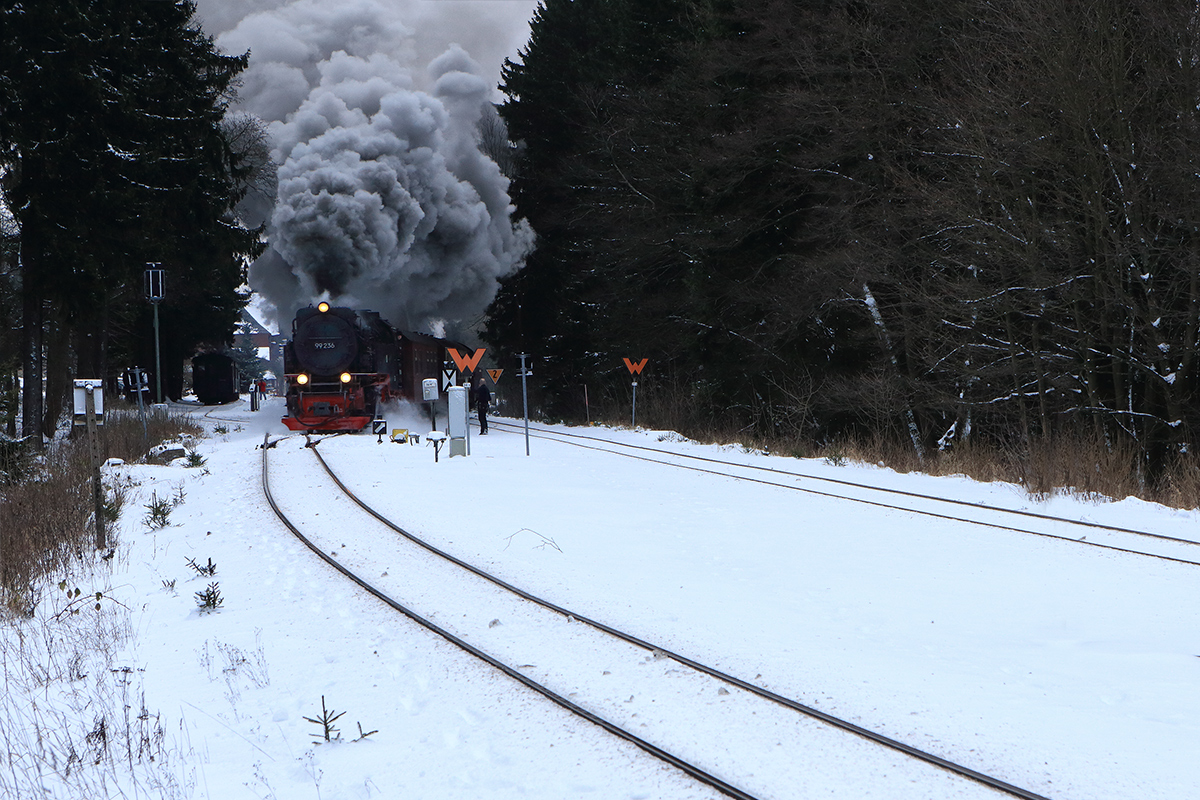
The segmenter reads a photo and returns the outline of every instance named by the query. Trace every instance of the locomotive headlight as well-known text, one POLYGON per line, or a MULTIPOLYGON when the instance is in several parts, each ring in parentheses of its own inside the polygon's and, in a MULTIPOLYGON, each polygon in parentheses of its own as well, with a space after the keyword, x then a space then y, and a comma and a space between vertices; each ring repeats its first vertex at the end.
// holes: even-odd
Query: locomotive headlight
POLYGON ((325 302, 320 302, 317 307, 321 313, 325 313, 329 311, 330 307, 329 303, 325 302))
POLYGON ((309 376, 302 373, 296 376, 296 382, 301 386, 309 384, 309 376))
POLYGON ((347 372, 343 372, 340 376, 340 380, 343 384, 347 384, 351 382, 352 378, 351 374, 347 372))

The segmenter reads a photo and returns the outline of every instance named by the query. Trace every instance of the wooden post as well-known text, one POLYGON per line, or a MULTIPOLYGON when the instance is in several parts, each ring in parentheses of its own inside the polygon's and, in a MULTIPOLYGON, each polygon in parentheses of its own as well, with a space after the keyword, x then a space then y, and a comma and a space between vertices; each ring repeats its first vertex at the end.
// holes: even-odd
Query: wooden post
POLYGON ((92 461, 93 495, 94 503, 96 548, 103 551, 107 548, 103 511, 103 491, 101 479, 101 468, 99 438, 97 428, 94 388, 90 383, 86 388, 85 407, 87 432, 92 461))

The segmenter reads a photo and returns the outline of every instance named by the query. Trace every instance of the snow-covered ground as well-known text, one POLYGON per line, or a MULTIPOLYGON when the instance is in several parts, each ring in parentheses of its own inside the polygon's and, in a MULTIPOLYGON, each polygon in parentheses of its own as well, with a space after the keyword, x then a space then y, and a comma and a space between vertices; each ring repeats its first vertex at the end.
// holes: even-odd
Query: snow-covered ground
MULTIPOLYGON (((327 439, 319 448, 334 469, 372 505, 432 544, 558 604, 858 724, 1051 798, 1193 798, 1200 781, 1200 567, 1116 553, 647 463, 536 439, 527 458, 523 436, 495 427, 487 438, 473 436, 471 457, 434 460, 430 447, 381 444, 368 435, 327 439)), ((76 599, 81 614, 51 619, 69 600, 54 586, 33 620, 4 628, 5 693, 0 736, 9 751, 77 752, 54 769, 20 757, 0 769, 0 795, 77 797, 79 785, 112 796, 231 798, 711 798, 719 794, 552 705, 363 594, 303 546, 273 517, 260 488, 262 435, 284 436, 276 399, 255 414, 244 403, 211 411, 206 424, 219 431, 198 446, 206 464, 108 468, 134 484, 120 524, 117 554, 93 575, 68 579, 86 599, 101 591, 100 612, 76 599), (166 527, 152 531, 144 519, 153 498, 181 498, 166 527), (340 742, 317 742, 322 699, 339 718, 340 742), (195 596, 217 582, 223 602, 217 611, 201 612, 195 596), (187 560, 217 566, 214 576, 200 575, 187 560), (106 740, 96 736, 97 719, 106 713, 106 740), (54 728, 57 745, 36 739, 54 728)), ((691 703, 653 694, 679 666, 636 649, 593 649, 582 628, 475 590, 337 500, 300 438, 290 438, 271 451, 271 485, 280 504, 320 546, 413 608, 586 706, 764 798, 981 797, 1003 796, 811 723, 746 722, 736 694, 697 681, 691 703)), ((589 435, 898 488, 1197 538, 1196 515, 1136 502, 1031 501, 1014 487, 780 458, 693 444, 660 433, 592 428, 589 435)), ((390 427, 429 428, 417 414, 390 427)))

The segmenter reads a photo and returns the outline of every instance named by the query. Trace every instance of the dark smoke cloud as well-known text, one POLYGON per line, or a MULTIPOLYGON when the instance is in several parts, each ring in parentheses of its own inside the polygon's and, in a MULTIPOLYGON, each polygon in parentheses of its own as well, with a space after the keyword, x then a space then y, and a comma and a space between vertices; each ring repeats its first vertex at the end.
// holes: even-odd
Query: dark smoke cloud
POLYGON ((513 6, 532 12, 535 3, 377 0, 200 2, 200 15, 226 51, 253 53, 240 94, 241 107, 269 121, 279 175, 279 196, 268 224, 269 250, 251 268, 251 286, 277 308, 279 320, 289 320, 296 308, 322 298, 379 311, 397 326, 417 330, 459 330, 479 317, 495 294, 499 278, 518 269, 534 241, 528 226, 513 226, 507 182, 494 162, 478 150, 476 130, 485 104, 494 97, 499 62, 523 42, 529 14, 516 26, 513 6), (448 37, 479 43, 486 28, 494 33, 484 50, 492 61, 491 75, 448 37), (497 18, 507 13, 509 38, 495 36, 497 18))

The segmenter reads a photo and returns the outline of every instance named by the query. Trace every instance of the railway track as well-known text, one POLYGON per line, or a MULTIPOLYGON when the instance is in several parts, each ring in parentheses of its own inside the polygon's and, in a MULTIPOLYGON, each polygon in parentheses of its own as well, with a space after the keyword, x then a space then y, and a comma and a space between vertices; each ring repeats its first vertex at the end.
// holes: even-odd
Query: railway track
MULTIPOLYGON (((781 488, 787 490, 955 522, 1066 542, 1073 544, 1200 567, 1200 541, 1141 530, 1060 517, 1021 509, 1012 509, 810 474, 755 465, 742 464, 701 456, 672 452, 656 448, 543 428, 530 428, 530 436, 612 455, 781 488), (1011 524, 1000 519, 1034 521, 1081 532, 1079 536, 1011 524), (865 492, 869 496, 856 496, 789 483, 782 480, 806 481, 865 492), (964 509, 976 513, 973 517, 949 513, 953 509, 964 509), (928 503, 945 510, 917 507, 919 503, 928 503), (1171 553, 1148 551, 1151 544, 1171 553), (883 497, 904 499, 909 504, 905 505, 883 497), (1109 541, 1095 540, 1098 535, 1109 541), (993 515, 991 520, 979 517, 993 515), (1134 546, 1140 540, 1144 547, 1134 546)), ((523 426, 494 419, 488 423, 498 429, 524 433, 523 426)))
MULTIPOLYGON (((362 501, 339 477, 320 454, 316 444, 309 443, 311 451, 345 498, 377 523, 459 573, 471 575, 512 598, 514 602, 535 606, 573 629, 588 628, 596 636, 648 654, 646 661, 663 661, 680 666, 707 681, 717 681, 756 703, 768 705, 777 712, 802 720, 807 724, 851 735, 866 743, 940 769, 956 779, 965 779, 993 793, 1030 800, 1048 800, 1044 796, 849 722, 660 646, 554 604, 506 582, 438 548, 408 532, 362 501)), ((305 534, 277 503, 270 489, 269 451, 278 443, 263 439, 262 487, 271 507, 284 525, 319 557, 350 580, 404 616, 571 713, 599 727, 729 797, 757 800, 757 796, 718 776, 718 770, 697 765, 688 757, 677 755, 630 731, 628 724, 618 724, 528 676, 523 670, 534 665, 514 665, 484 651, 465 637, 431 620, 438 612, 421 614, 371 583, 328 552, 326 547, 305 534)), ((726 688, 717 693, 731 694, 726 688)), ((765 722, 766 712, 757 723, 765 722)))

